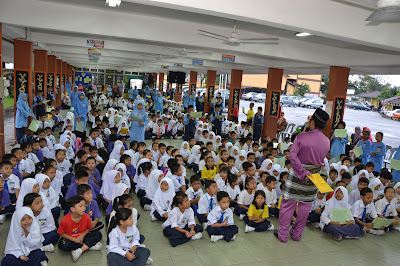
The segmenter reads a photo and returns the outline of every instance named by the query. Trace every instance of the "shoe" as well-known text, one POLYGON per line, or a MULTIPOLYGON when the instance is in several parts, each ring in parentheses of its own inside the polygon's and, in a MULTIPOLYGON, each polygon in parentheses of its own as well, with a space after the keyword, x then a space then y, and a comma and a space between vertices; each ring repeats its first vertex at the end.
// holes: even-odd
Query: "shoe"
POLYGON ((53 244, 49 244, 47 245, 42 247, 42 251, 47 252, 54 252, 54 246, 53 244))
POLYGON ((279 240, 278 232, 279 232, 276 228, 273 232, 273 235, 279 240))
POLYGON ((366 232, 363 228, 360 232, 361 236, 365 236, 366 234, 366 232))
POLYGON ((271 223, 270 227, 266 230, 268 231, 274 231, 274 225, 271 223))
POLYGON ((157 218, 153 215, 151 215, 151 219, 152 223, 153 221, 157 221, 157 218))
POLYGON ((243 220, 243 219, 245 216, 245 214, 240 214, 239 219, 242 220, 243 220))
POLYGON ((319 229, 320 228, 319 223, 315 222, 316 223, 312 223, 312 225, 315 229, 319 229))
POLYGON ((211 242, 217 242, 219 240, 223 239, 223 236, 221 235, 212 235, 211 238, 211 242))
POLYGON ((384 235, 385 233, 385 231, 384 230, 380 230, 372 229, 368 232, 374 235, 384 235))
POLYGON ((400 231, 400 226, 398 226, 394 228, 396 229, 394 230, 400 231))
POLYGON ((4 215, 0 215, 0 224, 3 224, 5 222, 6 218, 6 216, 4 215))
POLYGON ((246 225, 245 228, 245 233, 251 232, 256 230, 255 229, 255 228, 248 225, 246 225))
POLYGON ((145 248, 146 247, 145 244, 140 244, 140 248, 141 247, 145 248))
POLYGON ((207 223, 204 222, 202 225, 203 229, 206 230, 207 228, 207 223))
POLYGON ((153 264, 153 261, 149 256, 146 262, 146 266, 147 265, 153 264))
POLYGON ((143 208, 145 211, 150 211, 151 210, 151 206, 147 204, 145 204, 143 208))
POLYGON ((231 241, 235 241, 236 239, 236 235, 234 235, 231 239, 231 241))
POLYGON ((45 260, 44 260, 40 262, 40 265, 43 266, 47 266, 48 264, 49 263, 45 260))
POLYGON ((101 242, 97 242, 94 246, 90 247, 89 250, 96 251, 103 249, 102 248, 102 243, 101 242))
POLYGON ((93 227, 91 231, 93 231, 100 230, 104 228, 104 224, 102 222, 98 222, 94 228, 93 227))
POLYGON ((342 240, 342 236, 337 236, 339 237, 334 237, 332 238, 336 241, 341 241, 342 240))
POLYGON ((203 235, 202 234, 200 231, 199 233, 197 233, 193 236, 192 236, 191 240, 196 240, 201 239, 203 235))
POLYGON ((71 252, 72 256, 73 263, 74 262, 76 262, 82 254, 82 250, 79 248, 77 249, 76 249, 71 252))

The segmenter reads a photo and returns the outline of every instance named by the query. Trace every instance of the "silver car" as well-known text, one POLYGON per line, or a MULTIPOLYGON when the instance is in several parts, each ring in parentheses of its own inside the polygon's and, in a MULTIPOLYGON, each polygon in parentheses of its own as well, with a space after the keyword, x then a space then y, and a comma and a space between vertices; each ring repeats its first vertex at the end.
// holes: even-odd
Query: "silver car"
POLYGON ((308 108, 315 108, 315 109, 319 108, 323 108, 323 100, 319 99, 310 99, 302 103, 302 106, 308 108))

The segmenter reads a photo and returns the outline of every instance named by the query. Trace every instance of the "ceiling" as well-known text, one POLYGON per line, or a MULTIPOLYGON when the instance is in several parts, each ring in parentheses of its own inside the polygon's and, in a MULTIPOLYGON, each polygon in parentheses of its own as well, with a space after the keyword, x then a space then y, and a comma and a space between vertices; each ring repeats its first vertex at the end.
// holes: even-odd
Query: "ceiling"
POLYGON ((349 5, 341 0, 306 0, 302 1, 290 0, 250 0, 244 1, 220 0, 123 0, 120 7, 112 8, 105 5, 105 0, 0 0, 0 23, 3 23, 4 51, 4 60, 12 60, 12 38, 26 38, 34 43, 34 49, 44 49, 76 67, 99 68, 112 68, 137 72, 165 72, 170 70, 189 71, 193 70, 204 74, 208 70, 215 70, 219 73, 230 73, 232 69, 243 69, 245 73, 267 73, 270 67, 284 68, 286 74, 320 74, 329 73, 329 67, 333 65, 351 67, 351 74, 400 74, 400 39, 398 35, 400 23, 389 23, 375 24, 364 21, 373 11, 371 4, 362 5, 364 1, 354 0, 354 5, 349 5), (242 44, 236 47, 227 45, 218 40, 199 35, 197 30, 203 30, 230 37, 235 19, 237 23, 237 33, 240 38, 279 38, 279 44, 242 44), (105 41, 98 63, 89 62, 86 44, 87 39, 105 41), (208 53, 194 55, 188 54, 183 56, 164 47, 175 48, 185 48, 190 51, 203 51, 208 53), (235 55, 235 63, 222 62, 222 54, 235 55), (309 32, 313 36, 301 38, 294 36, 298 32, 309 32), (203 66, 192 65, 192 59, 203 59, 203 66), (163 65, 170 66, 168 70, 162 69, 163 65), (173 65, 178 63, 183 67, 177 67, 173 65))

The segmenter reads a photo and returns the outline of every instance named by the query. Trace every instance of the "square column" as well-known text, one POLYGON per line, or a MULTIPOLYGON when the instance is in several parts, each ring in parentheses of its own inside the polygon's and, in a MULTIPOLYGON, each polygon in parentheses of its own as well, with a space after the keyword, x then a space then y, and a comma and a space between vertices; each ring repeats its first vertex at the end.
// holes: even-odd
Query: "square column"
POLYGON ((43 97, 47 99, 47 72, 48 58, 47 51, 45 50, 35 50, 34 53, 34 78, 35 90, 43 91, 43 97))
MULTIPOLYGON (((47 62, 47 88, 51 89, 53 92, 55 98, 56 96, 55 92, 56 78, 56 56, 52 55, 48 55, 47 62)), ((55 99, 52 103, 53 106, 56 106, 56 102, 55 99)))
POLYGON ((24 93, 28 94, 28 99, 29 105, 32 109, 34 94, 32 87, 32 79, 33 57, 33 46, 32 42, 25 41, 21 40, 15 40, 14 43, 14 101, 15 105, 20 93, 24 93))
POLYGON ((193 94, 192 93, 192 91, 196 92, 197 82, 197 71, 190 71, 190 75, 189 88, 189 95, 193 94))
POLYGON ((208 70, 207 73, 206 91, 206 95, 204 103, 204 113, 208 113, 210 109, 210 102, 211 100, 214 96, 215 90, 216 72, 217 71, 212 70, 208 70))
POLYGON ((239 109, 240 104, 241 88, 242 82, 243 70, 236 70, 232 69, 231 74, 230 90, 230 94, 228 106, 228 120, 232 120, 231 112, 236 104, 237 104, 239 109))

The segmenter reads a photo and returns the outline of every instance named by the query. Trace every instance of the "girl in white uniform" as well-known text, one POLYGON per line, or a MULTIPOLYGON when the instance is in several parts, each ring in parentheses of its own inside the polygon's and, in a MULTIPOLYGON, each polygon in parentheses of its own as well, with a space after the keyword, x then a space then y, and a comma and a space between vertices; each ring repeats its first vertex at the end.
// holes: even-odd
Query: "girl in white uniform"
POLYGON ((168 217, 168 213, 170 212, 173 199, 175 195, 175 189, 173 181, 169 178, 164 177, 160 182, 160 185, 155 194, 154 199, 151 206, 151 213, 150 213, 152 222, 157 220, 165 222, 168 217))

